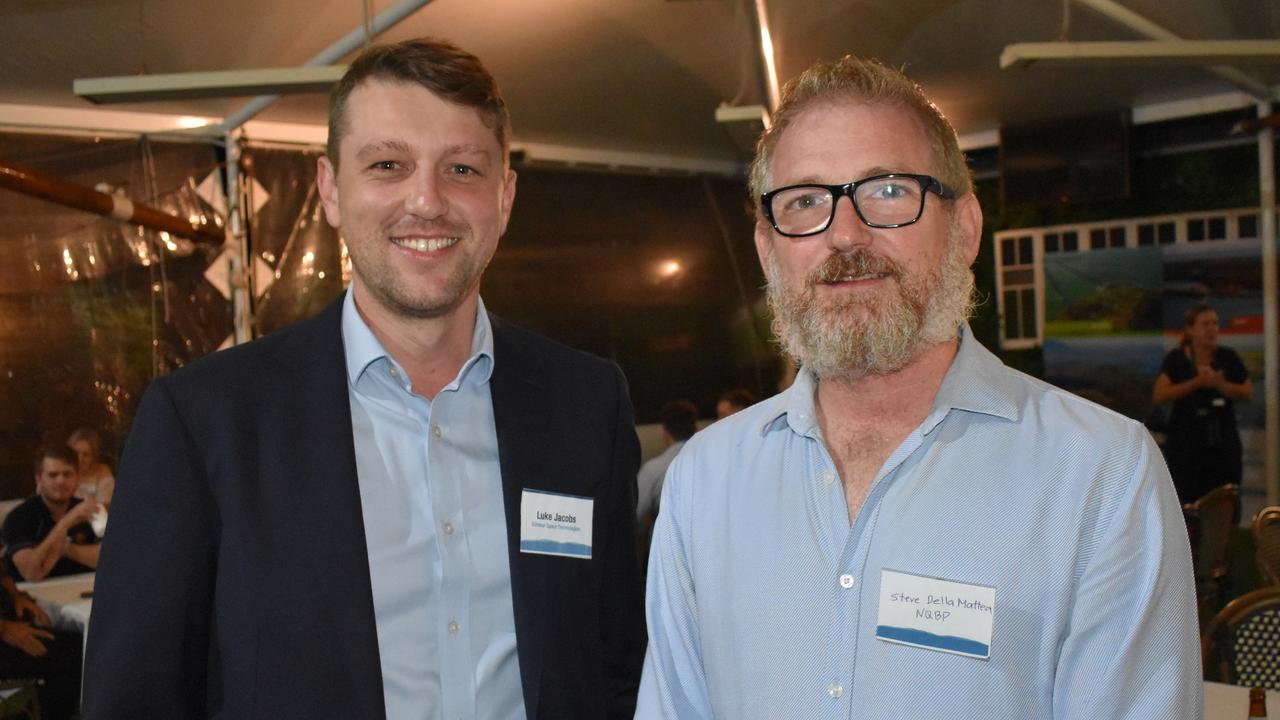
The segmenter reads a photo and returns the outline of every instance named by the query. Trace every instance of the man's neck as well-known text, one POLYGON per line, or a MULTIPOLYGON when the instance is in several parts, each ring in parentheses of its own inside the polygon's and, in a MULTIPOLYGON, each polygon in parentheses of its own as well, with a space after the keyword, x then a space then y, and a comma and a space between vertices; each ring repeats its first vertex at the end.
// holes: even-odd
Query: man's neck
POLYGON ((818 380, 814 401, 819 428, 843 484, 850 521, 854 520, 880 468, 894 450, 927 415, 958 348, 958 340, 952 340, 928 348, 902 369, 886 375, 870 375, 855 379, 823 378, 818 380))
POLYGON ((818 416, 823 425, 843 426, 855 418, 860 422, 875 418, 915 419, 918 424, 927 414, 958 349, 959 340, 950 340, 926 349, 906 366, 892 373, 881 375, 868 375, 856 379, 826 378, 818 380, 815 402, 818 416))
POLYGON ((353 281, 352 290, 357 312, 387 352, 408 374, 414 391, 430 400, 453 380, 471 353, 478 302, 478 293, 473 292, 448 314, 431 318, 410 318, 388 311, 382 304, 374 300, 362 286, 353 281))
POLYGON ((42 495, 40 495, 41 500, 49 511, 52 517, 55 522, 59 521, 66 513, 69 510, 72 500, 60 504, 52 502, 42 495))

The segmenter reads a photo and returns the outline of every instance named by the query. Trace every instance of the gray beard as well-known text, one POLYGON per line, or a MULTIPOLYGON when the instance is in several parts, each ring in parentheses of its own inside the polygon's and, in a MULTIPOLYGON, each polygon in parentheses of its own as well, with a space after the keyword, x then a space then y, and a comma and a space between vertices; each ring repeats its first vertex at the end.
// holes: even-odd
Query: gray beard
POLYGON ((966 263, 963 244, 959 240, 957 227, 948 232, 948 250, 939 267, 915 276, 898 263, 864 249, 842 254, 836 253, 806 278, 800 291, 787 286, 777 266, 773 243, 769 244, 765 264, 768 300, 773 316, 773 332, 784 353, 820 378, 855 380, 871 375, 886 375, 902 369, 930 347, 955 338, 961 325, 969 319, 974 305, 974 277, 966 263), (846 275, 859 276, 871 273, 883 273, 896 291, 859 297, 845 296, 820 301, 817 296, 817 285, 846 275))

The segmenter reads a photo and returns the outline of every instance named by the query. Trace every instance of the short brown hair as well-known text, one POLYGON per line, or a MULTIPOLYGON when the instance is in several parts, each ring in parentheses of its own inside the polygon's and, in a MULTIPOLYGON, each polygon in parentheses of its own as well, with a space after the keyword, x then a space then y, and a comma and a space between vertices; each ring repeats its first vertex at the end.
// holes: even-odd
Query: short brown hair
POLYGON ((44 461, 46 458, 59 460, 68 464, 73 468, 78 468, 78 456, 69 446, 50 443, 42 446, 35 458, 34 470, 37 475, 42 474, 44 467, 44 461))
POLYGON ((771 127, 760 136, 750 171, 749 187, 757 212, 761 212, 760 197, 767 189, 773 152, 783 132, 806 109, 823 102, 851 101, 860 103, 898 105, 915 115, 924 127, 931 146, 935 167, 932 171, 960 197, 972 191, 972 178, 953 127, 942 113, 927 97, 921 87, 898 70, 890 67, 875 59, 863 59, 847 55, 833 63, 817 63, 785 85, 780 103, 773 115, 771 127))
POLYGON ((334 168, 338 167, 340 142, 349 129, 346 110, 349 96, 361 83, 374 78, 420 85, 445 100, 476 109, 487 126, 492 128, 504 155, 504 163, 509 145, 510 123, 508 111, 494 79, 477 57, 448 42, 429 38, 419 38, 393 44, 373 46, 363 51, 353 62, 335 87, 330 97, 328 138, 326 153, 334 168))
POLYGON ((696 431, 696 425, 698 413, 696 406, 689 400, 680 399, 670 401, 664 404, 660 410, 660 416, 662 427, 677 441, 688 440, 696 431))

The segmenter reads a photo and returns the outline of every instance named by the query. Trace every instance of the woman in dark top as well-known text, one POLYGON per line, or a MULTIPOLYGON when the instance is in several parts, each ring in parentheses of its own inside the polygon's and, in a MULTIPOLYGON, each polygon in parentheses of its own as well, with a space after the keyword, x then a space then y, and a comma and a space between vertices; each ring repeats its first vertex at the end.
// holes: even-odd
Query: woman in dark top
POLYGON ((1224 484, 1240 482, 1242 473, 1241 446, 1232 400, 1248 400, 1254 391, 1247 371, 1236 352, 1218 345, 1219 320, 1216 311, 1208 304, 1198 304, 1186 312, 1182 344, 1165 356, 1153 393, 1154 403, 1174 402, 1164 451, 1180 501, 1184 503, 1192 502, 1213 488, 1224 484))

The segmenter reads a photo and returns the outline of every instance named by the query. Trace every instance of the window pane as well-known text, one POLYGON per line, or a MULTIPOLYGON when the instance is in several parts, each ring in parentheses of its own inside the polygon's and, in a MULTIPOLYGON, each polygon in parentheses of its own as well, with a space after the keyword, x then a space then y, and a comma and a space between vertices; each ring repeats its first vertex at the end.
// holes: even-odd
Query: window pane
POLYGON ((1034 291, 1033 289, 1026 289, 1021 291, 1021 329, 1022 337, 1027 338, 1032 338, 1036 337, 1036 325, 1034 291))
POLYGON ((1033 264, 1033 238, 1029 236, 1018 237, 1018 262, 1021 264, 1033 264))
POLYGON ((1063 234, 1063 250, 1067 252, 1074 252, 1078 250, 1078 237, 1076 231, 1068 231, 1063 234))
POLYGON ((1117 247, 1125 247, 1126 232, 1126 228, 1123 226, 1109 228, 1109 246, 1114 248, 1117 247))
POLYGON ((1243 238, 1257 238, 1258 234, 1257 223, 1258 219, 1256 215, 1252 215, 1239 216, 1238 223, 1238 237, 1243 238))
POLYGON ((1155 227, 1151 224, 1143 224, 1138 226, 1138 246, 1149 246, 1155 244, 1155 227))
POLYGON ((1172 222, 1161 223, 1158 227, 1158 239, 1160 244, 1173 244, 1176 240, 1176 225, 1172 222))
POLYGON ((1034 283, 1034 269, 1026 268, 1028 269, 1006 270, 1003 274, 1003 282, 1005 286, 1030 285, 1034 283))
POLYGON ((1020 315, 1018 309, 1018 293, 1015 291, 1005 291, 1003 294, 1004 298, 1005 326, 1005 335, 1007 339, 1017 339, 1021 337, 1019 333, 1020 324, 1019 319, 1020 315))
POLYGON ((1208 220, 1208 238, 1212 240, 1226 239, 1226 221, 1225 217, 1213 217, 1208 220))
POLYGON ((1097 229, 1090 231, 1090 249, 1102 249, 1106 247, 1106 231, 1103 229, 1097 229))
POLYGON ((1059 251, 1059 235, 1056 233, 1048 233, 1044 235, 1044 253, 1054 253, 1059 251))
POLYGON ((1187 229, 1188 231, 1188 240, 1192 242, 1197 242, 1205 239, 1205 224, 1203 219, 1188 221, 1187 229))
POLYGON ((1001 240, 1001 265, 1006 266, 1016 265, 1015 246, 1014 239, 1010 238, 1005 238, 1001 240))

